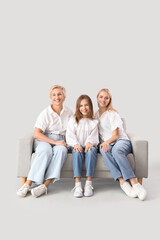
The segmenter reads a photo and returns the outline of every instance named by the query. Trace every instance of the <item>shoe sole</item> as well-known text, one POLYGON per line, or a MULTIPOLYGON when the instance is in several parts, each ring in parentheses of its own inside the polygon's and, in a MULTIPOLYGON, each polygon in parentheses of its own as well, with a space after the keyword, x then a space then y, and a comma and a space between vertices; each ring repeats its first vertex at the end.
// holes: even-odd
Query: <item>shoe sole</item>
POLYGON ((21 193, 15 193, 20 197, 26 197, 27 194, 23 195, 19 194, 21 193))
POLYGON ((37 197, 31 189, 31 193, 33 197, 37 198, 38 196, 37 197))
POLYGON ((129 197, 133 198, 137 198, 138 196, 136 192, 134 196, 133 194, 132 196, 127 193, 124 188, 120 185, 120 187, 125 194, 129 197))
POLYGON ((146 199, 147 195, 146 193, 144 197, 142 197, 142 198, 138 196, 138 198, 142 201, 144 201, 146 199))
POLYGON ((74 194, 74 197, 78 198, 82 198, 83 196, 84 195, 80 196, 75 196, 74 194))
POLYGON ((85 197, 89 197, 93 196, 93 194, 91 195, 86 195, 84 194, 85 197))
POLYGON ((41 196, 47 193, 45 193, 45 192, 38 196, 34 194, 34 193, 31 189, 31 192, 32 196, 36 198, 41 196))

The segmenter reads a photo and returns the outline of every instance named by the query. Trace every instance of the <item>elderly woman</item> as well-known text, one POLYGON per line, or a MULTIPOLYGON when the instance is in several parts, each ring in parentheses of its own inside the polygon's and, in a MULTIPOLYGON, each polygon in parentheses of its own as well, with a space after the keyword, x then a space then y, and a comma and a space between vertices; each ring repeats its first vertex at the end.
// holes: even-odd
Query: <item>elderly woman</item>
POLYGON ((52 86, 49 93, 52 104, 47 107, 46 109, 41 112, 36 122, 34 132, 34 136, 35 140, 34 142, 35 156, 36 156, 29 172, 27 180, 25 184, 17 191, 17 195, 24 198, 27 194, 33 182, 39 185, 33 189, 32 187, 31 193, 34 197, 38 197, 45 193, 47 194, 47 189, 50 183, 59 180, 60 178, 61 169, 67 157, 67 146, 65 140, 65 136, 67 125, 69 120, 72 115, 72 111, 67 107, 63 106, 66 94, 65 88, 56 84, 55 86, 52 86))

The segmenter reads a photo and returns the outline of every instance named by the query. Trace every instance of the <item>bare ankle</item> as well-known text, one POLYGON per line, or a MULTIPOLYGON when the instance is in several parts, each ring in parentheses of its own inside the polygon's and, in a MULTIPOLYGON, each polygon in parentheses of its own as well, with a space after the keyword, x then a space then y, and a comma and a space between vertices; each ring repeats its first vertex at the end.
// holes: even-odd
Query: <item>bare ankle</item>
POLYGON ((32 181, 28 180, 26 182, 24 182, 30 186, 32 185, 32 181))
POLYGON ((137 178, 133 178, 129 179, 132 186, 133 186, 133 185, 138 183, 136 179, 137 178))
POLYGON ((123 178, 122 178, 118 178, 119 181, 121 185, 126 182, 125 181, 123 178))
POLYGON ((81 178, 79 177, 75 177, 75 182, 81 182, 81 178))

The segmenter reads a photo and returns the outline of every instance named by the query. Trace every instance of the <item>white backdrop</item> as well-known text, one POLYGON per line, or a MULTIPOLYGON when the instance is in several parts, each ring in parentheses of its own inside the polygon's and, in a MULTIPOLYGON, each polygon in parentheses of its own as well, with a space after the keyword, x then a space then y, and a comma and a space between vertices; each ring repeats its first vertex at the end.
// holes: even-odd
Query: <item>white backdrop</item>
POLYGON ((159 124, 160 120, 159 107, 160 98, 158 85, 160 77, 160 30, 159 1, 86 1, 1 1, 0 5, 1 43, 0 63, 1 67, 0 75, 1 83, 1 129, 3 136, 2 140, 4 157, 8 163, 12 158, 12 163, 15 168, 18 138, 24 135, 32 129, 38 115, 50 102, 47 92, 52 84, 60 84, 66 87, 67 93, 66 103, 75 110, 75 101, 80 94, 86 93, 92 98, 95 110, 97 109, 96 94, 102 88, 109 88, 113 96, 114 107, 119 111, 120 115, 126 119, 128 132, 132 132, 149 141, 149 151, 150 161, 159 161, 159 124), (6 153, 9 144, 11 159, 6 153))
MULTIPOLYGON (((41 212, 41 203, 46 207, 46 200, 35 204, 34 199, 30 204, 38 205, 28 211, 27 202, 18 200, 15 193, 17 188, 16 178, 17 160, 17 149, 18 139, 32 130, 38 114, 50 103, 48 95, 49 87, 55 84, 60 84, 66 87, 67 93, 66 104, 75 109, 75 102, 80 94, 87 94, 92 98, 95 110, 97 109, 96 94, 102 88, 109 88, 113 96, 113 105, 126 120, 128 132, 132 132, 149 141, 149 165, 157 164, 157 172, 152 174, 157 180, 160 157, 159 149, 160 119, 159 107, 160 99, 159 89, 160 71, 160 0, 155 1, 141 0, 115 0, 110 1, 104 0, 60 0, 44 1, 38 0, 16 1, 0 0, 0 93, 1 161, 1 206, 4 213, 3 220, 5 234, 15 234, 15 238, 20 237, 32 236, 33 232, 30 228, 36 230, 36 235, 45 236, 48 231, 43 225, 43 221, 47 224, 46 218, 50 217, 50 228, 54 235, 55 230, 63 232, 60 224, 63 220, 64 235, 69 229, 73 234, 73 227, 77 227, 77 223, 72 216, 76 216, 74 207, 69 220, 67 214, 62 217, 59 213, 59 208, 53 213, 48 209, 45 214, 41 212), (58 227, 52 231, 54 219, 58 227), (43 227, 37 229, 35 224, 43 227)), ((126 229, 126 222, 133 228, 127 237, 137 233, 137 220, 140 220, 139 228, 150 229, 148 211, 141 207, 140 218, 136 212, 141 203, 136 203, 135 210, 131 204, 123 214, 125 220, 122 227, 114 214, 122 208, 116 204, 112 206, 111 211, 114 207, 114 213, 109 212, 110 225, 108 231, 106 223, 107 214, 104 210, 97 208, 98 217, 95 222, 94 210, 90 214, 93 225, 88 228, 88 218, 84 218, 87 223, 85 226, 86 232, 90 238, 90 232, 98 230, 97 225, 101 219, 103 231, 119 234, 120 230, 126 229), (129 218, 129 211, 133 208, 134 218, 129 218), (141 215, 146 216, 146 222, 141 221, 141 215), (113 228, 117 222, 117 231, 113 228), (133 224, 128 220, 134 220, 133 224)), ((73 235, 81 237, 82 222, 80 217, 80 229, 73 235)), ((154 190, 157 197, 157 187, 149 187, 154 190)), ((156 207, 151 199, 152 207, 150 213, 153 209, 154 205, 157 213, 156 207)), ((96 237, 99 237, 99 231, 97 231, 96 237)), ((147 183, 153 183, 153 179, 147 183)), ((49 202, 53 198, 47 198, 49 202)), ((71 210, 63 206, 69 212, 71 210)), ((154 231, 150 231, 152 237, 154 231)))

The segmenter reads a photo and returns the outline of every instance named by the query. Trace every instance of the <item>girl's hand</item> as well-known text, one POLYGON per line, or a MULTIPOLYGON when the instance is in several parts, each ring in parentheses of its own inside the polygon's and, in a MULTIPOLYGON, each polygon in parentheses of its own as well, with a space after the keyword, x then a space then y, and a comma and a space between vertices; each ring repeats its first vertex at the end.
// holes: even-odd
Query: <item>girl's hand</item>
POLYGON ((109 143, 105 142, 104 141, 101 145, 100 143, 100 148, 102 148, 104 152, 107 152, 109 149, 109 143))
POLYGON ((63 140, 59 140, 61 141, 55 141, 55 145, 65 146, 67 149, 67 145, 65 141, 63 140))
POLYGON ((74 152, 77 151, 78 152, 82 152, 82 146, 81 146, 78 144, 77 143, 74 147, 74 152))
POLYGON ((89 148, 90 151, 93 147, 93 146, 89 141, 86 145, 85 150, 85 152, 87 152, 89 148))

